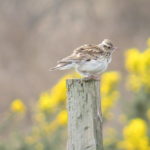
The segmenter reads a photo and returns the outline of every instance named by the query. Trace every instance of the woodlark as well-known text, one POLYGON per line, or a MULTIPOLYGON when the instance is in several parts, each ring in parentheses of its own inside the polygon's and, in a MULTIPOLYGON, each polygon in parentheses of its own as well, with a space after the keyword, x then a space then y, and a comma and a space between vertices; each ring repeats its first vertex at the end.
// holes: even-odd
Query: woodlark
POLYGON ((104 72, 107 69, 108 65, 111 61, 112 54, 116 48, 109 39, 104 39, 101 43, 97 45, 89 44, 84 45, 77 48, 76 48, 70 56, 66 57, 59 61, 56 67, 50 69, 50 71, 55 70, 64 70, 74 68, 76 71, 87 79, 98 79, 100 74, 104 72))

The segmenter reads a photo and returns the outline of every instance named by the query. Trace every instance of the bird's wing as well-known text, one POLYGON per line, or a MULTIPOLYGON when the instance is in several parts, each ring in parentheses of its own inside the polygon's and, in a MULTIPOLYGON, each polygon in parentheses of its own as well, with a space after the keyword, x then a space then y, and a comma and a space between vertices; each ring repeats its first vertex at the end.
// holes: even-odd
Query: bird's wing
POLYGON ((88 44, 84 45, 78 48, 73 51, 73 55, 72 53, 71 55, 67 57, 62 59, 63 60, 58 61, 58 63, 69 63, 76 62, 76 63, 82 60, 86 60, 88 61, 92 59, 96 59, 102 55, 103 52, 104 54, 104 52, 101 48, 96 45, 95 45, 88 44))

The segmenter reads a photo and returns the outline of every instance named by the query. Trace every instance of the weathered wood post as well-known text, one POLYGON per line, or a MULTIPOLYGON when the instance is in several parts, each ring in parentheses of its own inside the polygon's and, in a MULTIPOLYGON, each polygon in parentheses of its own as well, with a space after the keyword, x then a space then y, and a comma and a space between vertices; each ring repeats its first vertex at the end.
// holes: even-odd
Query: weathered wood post
POLYGON ((68 139, 67 150, 103 150, 102 126, 102 116, 100 106, 100 85, 99 81, 93 80, 75 79, 69 79, 68 81, 67 79, 68 100, 67 104, 68 114, 68 139))

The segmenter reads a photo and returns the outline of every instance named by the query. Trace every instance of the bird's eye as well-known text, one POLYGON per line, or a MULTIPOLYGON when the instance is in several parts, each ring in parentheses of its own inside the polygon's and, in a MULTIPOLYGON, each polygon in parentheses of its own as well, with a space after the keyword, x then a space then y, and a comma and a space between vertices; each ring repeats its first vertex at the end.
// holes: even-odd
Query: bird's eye
POLYGON ((104 45, 104 48, 108 49, 112 48, 110 46, 106 45, 104 45))

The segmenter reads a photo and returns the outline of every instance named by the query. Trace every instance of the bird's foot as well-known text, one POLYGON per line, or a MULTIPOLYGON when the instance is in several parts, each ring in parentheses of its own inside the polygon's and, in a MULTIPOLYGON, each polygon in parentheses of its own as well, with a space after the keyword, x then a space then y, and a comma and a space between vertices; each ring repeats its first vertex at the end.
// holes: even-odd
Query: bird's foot
POLYGON ((95 80, 99 81, 101 79, 97 76, 92 75, 90 76, 86 77, 83 79, 87 81, 88 80, 95 80))

